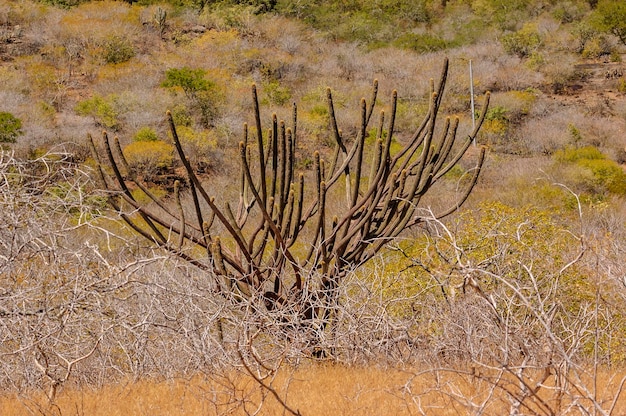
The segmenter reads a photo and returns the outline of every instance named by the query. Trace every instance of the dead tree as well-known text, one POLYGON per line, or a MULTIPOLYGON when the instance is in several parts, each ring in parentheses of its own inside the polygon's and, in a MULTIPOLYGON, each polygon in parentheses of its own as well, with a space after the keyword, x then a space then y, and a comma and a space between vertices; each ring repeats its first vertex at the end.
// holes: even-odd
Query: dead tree
MULTIPOLYGON (((235 204, 218 202, 209 180, 198 175, 182 148, 171 114, 167 114, 174 144, 186 173, 185 201, 181 184, 175 183, 174 203, 168 204, 151 193, 129 166, 116 139, 111 141, 104 132, 105 157, 101 160, 91 140, 101 180, 110 192, 109 203, 136 232, 195 266, 205 269, 222 294, 235 294, 238 298, 262 297, 269 309, 290 308, 302 319, 315 319, 322 330, 331 322, 333 305, 337 300, 333 294, 345 275, 366 262, 404 231, 423 221, 418 208, 427 192, 459 162, 475 139, 486 113, 489 93, 485 98, 482 115, 474 130, 462 140, 457 140, 458 119, 447 118, 437 127, 448 68, 446 59, 438 85, 431 81, 429 111, 405 145, 398 151, 391 152, 396 112, 397 92, 393 92, 389 117, 381 111, 374 148, 366 150, 366 137, 376 102, 378 84, 374 80, 371 101, 361 100, 361 121, 354 140, 347 140, 338 128, 330 88, 327 92, 331 134, 337 144, 328 164, 316 151, 311 185, 305 186, 305 174, 296 172, 297 111, 294 104, 292 126, 288 127, 274 115, 269 133, 264 138, 256 89, 252 88, 255 122, 255 137, 249 137, 247 124, 238 148, 241 165, 238 200, 235 204), (345 193, 346 204, 340 212, 331 212, 327 203, 330 192, 345 193), (145 193, 154 202, 149 206, 139 203, 130 191, 131 185, 145 193), (191 215, 184 210, 186 200, 192 201, 191 215)), ((456 211, 466 200, 477 181, 485 156, 483 147, 464 190, 450 206, 435 215, 442 218, 456 211)))

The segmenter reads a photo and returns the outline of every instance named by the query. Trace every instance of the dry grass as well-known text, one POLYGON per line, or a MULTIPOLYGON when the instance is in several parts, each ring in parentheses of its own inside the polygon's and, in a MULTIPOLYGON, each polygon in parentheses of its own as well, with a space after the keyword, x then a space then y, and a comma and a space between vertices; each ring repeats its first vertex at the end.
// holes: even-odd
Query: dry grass
MULTIPOLYGON (((413 414, 446 415, 476 413, 484 403, 484 413, 491 416, 510 412, 510 400, 501 388, 493 390, 488 376, 460 371, 424 371, 377 368, 373 366, 365 368, 351 368, 329 365, 303 366, 296 370, 283 370, 272 380, 272 385, 290 407, 304 415, 344 415, 353 414, 406 415, 413 414)), ((0 408, 3 416, 13 416, 39 414, 50 415, 158 415, 186 415, 249 414, 260 408, 263 415, 284 414, 281 405, 249 376, 234 371, 228 375, 207 374, 191 378, 166 381, 139 381, 106 386, 99 389, 64 390, 52 407, 43 393, 37 392, 28 394, 0 396, 0 408)), ((580 398, 580 390, 573 384, 568 384, 559 406, 553 378, 549 377, 539 395, 544 402, 557 410, 557 414, 580 414, 579 410, 566 409, 574 402, 591 411, 591 401, 580 398)), ((598 401, 605 410, 610 409, 622 378, 626 374, 626 370, 617 371, 601 370, 597 379, 598 401)), ((537 400, 531 398, 525 402, 528 406, 521 414, 538 414, 537 400)), ((626 410, 626 394, 617 402, 612 414, 624 414, 626 410)), ((517 383, 506 375, 499 381, 501 386, 514 390, 517 383)), ((592 385, 591 379, 582 377, 582 384, 592 385)))

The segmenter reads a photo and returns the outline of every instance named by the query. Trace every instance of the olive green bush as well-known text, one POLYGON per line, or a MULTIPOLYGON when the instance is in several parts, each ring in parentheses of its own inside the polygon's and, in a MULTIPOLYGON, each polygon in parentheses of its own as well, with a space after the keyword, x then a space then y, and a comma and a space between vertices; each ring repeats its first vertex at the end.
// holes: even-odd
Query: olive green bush
POLYGON ((83 116, 89 116, 93 117, 97 124, 102 127, 117 130, 119 127, 119 113, 116 107, 117 95, 110 95, 106 97, 95 94, 92 97, 81 101, 75 106, 76 113, 83 116))
POLYGON ((626 45, 626 3, 620 0, 601 0, 598 3, 595 13, 595 21, 596 25, 599 29, 612 34, 618 38, 622 43, 626 45))
POLYGON ((156 141, 158 140, 158 136, 155 130, 149 127, 143 127, 137 131, 133 137, 133 141, 138 142, 145 142, 156 141))
POLYGON ((21 134, 23 134, 22 127, 22 123, 20 119, 16 117, 12 114, 8 112, 0 112, 0 143, 14 143, 21 134))
POLYGON ((526 23, 523 28, 513 33, 508 34, 502 37, 501 42, 506 52, 524 58, 530 56, 533 52, 537 50, 542 43, 542 39, 535 24, 526 23))
POLYGON ((565 168, 574 182, 578 189, 593 198, 601 198, 610 194, 621 195, 626 195, 626 172, 614 161, 610 159, 594 146, 586 146, 581 148, 569 147, 555 152, 554 159, 565 168))
POLYGON ((179 68, 172 68, 166 71, 165 79, 161 84, 162 87, 169 88, 175 90, 182 90, 189 103, 191 108, 195 110, 199 116, 201 124, 205 127, 210 127, 217 113, 217 103, 221 100, 221 95, 218 90, 217 86, 213 81, 206 79, 206 71, 202 69, 195 69, 188 67, 183 67, 179 68))
POLYGON ((108 64, 116 64, 125 62, 131 59, 135 55, 135 51, 133 45, 130 40, 124 37, 114 35, 108 37, 103 44, 101 54, 104 61, 108 64))

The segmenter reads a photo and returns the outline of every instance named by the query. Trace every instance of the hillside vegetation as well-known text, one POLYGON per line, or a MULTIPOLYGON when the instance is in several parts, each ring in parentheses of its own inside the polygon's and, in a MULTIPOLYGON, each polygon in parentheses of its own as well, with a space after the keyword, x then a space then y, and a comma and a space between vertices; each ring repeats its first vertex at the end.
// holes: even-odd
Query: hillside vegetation
MULTIPOLYGON (((625 409, 626 307, 626 39, 626 7, 621 0, 551 1, 527 0, 378 0, 374 1, 192 0, 150 1, 0 0, 0 214, 0 408, 11 414, 93 414, 91 388, 104 397, 142 397, 143 408, 121 412, 139 414, 149 408, 176 414, 157 397, 193 396, 178 413, 295 414, 334 412, 314 404, 330 397, 345 413, 380 413, 369 394, 395 414, 616 414, 625 409), (336 144, 326 95, 330 86, 338 127, 351 146, 360 133, 360 98, 370 96, 373 80, 378 80, 378 103, 387 115, 396 106, 395 130, 389 153, 400 153, 432 106, 431 79, 438 80, 445 57, 451 63, 439 117, 459 118, 459 136, 469 135, 488 91, 492 99, 474 145, 421 203, 419 214, 426 220, 401 234, 365 265, 355 264, 337 289, 333 326, 318 328, 315 346, 297 314, 234 282, 226 298, 212 282, 220 261, 194 262, 189 259, 212 258, 216 245, 173 241, 193 214, 193 182, 187 180, 165 112, 169 111, 182 148, 198 176, 222 206, 240 197, 240 143, 246 122, 253 137, 257 135, 250 85, 255 84, 264 127, 273 118, 291 120, 295 102, 298 112, 294 170, 309 180, 331 162, 336 144), (105 159, 102 132, 117 138, 126 158, 121 188, 138 206, 110 204, 118 197, 104 191, 95 174, 100 167, 90 151, 88 134, 96 139, 96 153, 105 159), (477 184, 463 207, 443 220, 432 213, 451 204, 468 182, 483 146, 488 152, 477 184), (137 207, 180 212, 179 222, 151 224, 137 207), (163 251, 121 220, 126 215, 164 238, 163 251), (331 393, 316 388, 332 381, 331 393), (474 98, 470 92, 471 62, 474 98)), ((337 218, 350 209, 342 199, 350 180, 327 196, 327 210, 337 218)), ((369 150, 385 137, 372 122, 362 139, 369 150)), ((232 248, 237 237, 221 229, 216 244, 232 248)), ((103 166, 103 174, 117 175, 112 166, 103 166)), ((314 310, 317 299, 313 294, 306 305, 314 310)), ((297 257, 310 248, 294 246, 297 257)))

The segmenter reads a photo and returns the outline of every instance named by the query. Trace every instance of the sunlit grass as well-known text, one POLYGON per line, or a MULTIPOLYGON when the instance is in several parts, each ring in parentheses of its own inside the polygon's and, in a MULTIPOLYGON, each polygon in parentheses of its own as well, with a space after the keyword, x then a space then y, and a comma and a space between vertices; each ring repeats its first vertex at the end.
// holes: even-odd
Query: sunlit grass
MULTIPOLYGON (((482 374, 478 371, 450 370, 389 369, 372 366, 360 368, 333 365, 315 364, 280 371, 275 377, 266 379, 291 409, 303 415, 411 415, 415 414, 444 415, 470 414, 484 407, 484 414, 491 415, 509 414, 511 395, 499 388, 492 389, 498 373, 482 374)), ((233 370, 226 374, 202 374, 191 378, 162 381, 146 380, 109 385, 96 389, 63 389, 52 406, 42 392, 34 392, 20 395, 8 394, 0 397, 0 407, 3 416, 12 416, 38 414, 49 415, 65 414, 98 416, 165 415, 195 415, 250 414, 259 409, 261 415, 283 414, 283 407, 251 377, 233 370)), ((558 413, 568 409, 578 415, 581 409, 592 411, 592 402, 583 397, 582 385, 589 389, 594 384, 590 375, 578 378, 572 375, 563 387, 563 393, 559 400, 559 389, 554 388, 555 379, 551 376, 545 381, 537 396, 526 399, 523 414, 541 414, 538 398, 558 413)), ((599 370, 596 384, 597 400, 605 410, 610 410, 626 370, 599 370)), ((519 383, 509 374, 504 374, 497 383, 513 393, 519 383)), ((626 395, 616 400, 613 414, 624 414, 626 410, 626 395)), ((527 375, 529 382, 537 378, 527 375)))

